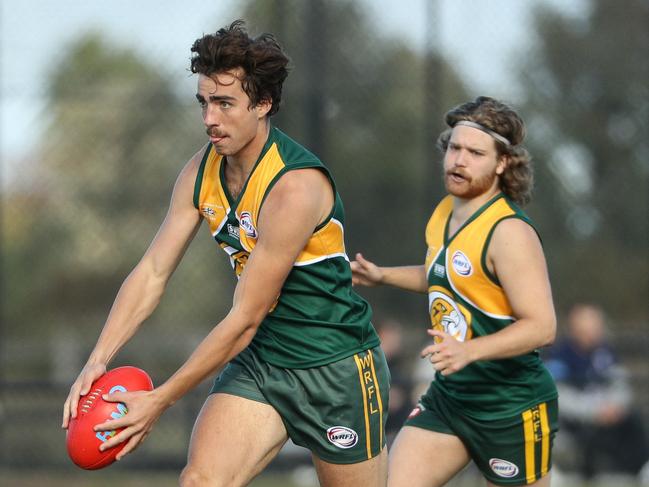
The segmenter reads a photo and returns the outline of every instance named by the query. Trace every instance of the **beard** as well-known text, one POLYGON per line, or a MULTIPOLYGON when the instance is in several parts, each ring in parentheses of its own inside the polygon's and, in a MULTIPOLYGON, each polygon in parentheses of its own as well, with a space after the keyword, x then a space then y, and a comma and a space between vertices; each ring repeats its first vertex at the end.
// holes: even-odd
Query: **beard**
POLYGON ((477 178, 473 178, 462 171, 447 171, 444 175, 444 184, 447 192, 456 197, 464 199, 472 199, 484 194, 492 188, 494 183, 498 176, 495 172, 481 176, 477 178), (459 174, 462 178, 461 182, 453 179, 453 174, 459 174))

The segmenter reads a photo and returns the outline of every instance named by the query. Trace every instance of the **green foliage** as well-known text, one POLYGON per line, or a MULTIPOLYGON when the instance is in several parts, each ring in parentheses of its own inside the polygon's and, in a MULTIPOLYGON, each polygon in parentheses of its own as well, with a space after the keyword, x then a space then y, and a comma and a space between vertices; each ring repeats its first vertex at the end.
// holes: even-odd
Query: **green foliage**
POLYGON ((647 32, 649 21, 649 4, 642 0, 627 1, 622 9, 614 2, 594 0, 589 4, 589 14, 579 18, 565 17, 558 11, 545 7, 536 12, 536 29, 540 41, 538 51, 529 56, 522 75, 528 99, 525 109, 530 123, 531 148, 537 162, 537 191, 533 214, 541 226, 552 272, 556 298, 562 309, 572 301, 582 299, 600 302, 619 320, 647 320, 646 300, 649 293, 649 265, 647 260, 649 189, 649 74, 647 32))
MULTIPOLYGON (((440 155, 435 151, 427 154, 428 141, 436 139, 438 124, 444 113, 435 113, 428 102, 431 96, 442 99, 445 108, 463 101, 466 95, 462 84, 451 66, 435 53, 429 58, 407 46, 402 41, 382 36, 358 2, 348 0, 303 2, 296 0, 250 1, 244 15, 252 33, 273 32, 292 59, 293 69, 285 85, 284 103, 274 123, 315 152, 332 171, 346 208, 346 244, 350 257, 360 250, 368 258, 384 264, 410 264, 423 261, 425 254, 424 228, 433 206, 442 196, 438 189, 441 178, 440 155), (435 94, 425 92, 431 63, 437 69, 434 75, 440 83, 435 94)), ((361 293, 370 299, 378 319, 387 315, 401 315, 407 323, 419 326, 426 323, 425 302, 420 296, 411 296, 385 289, 361 289, 361 293)))
MULTIPOLYGON (((52 74, 48 90, 48 134, 34 148, 37 159, 26 191, 8 194, 6 206, 7 245, 2 249, 6 267, 8 303, 4 316, 11 337, 40 335, 44 346, 49 336, 70 335, 79 345, 77 361, 81 364, 96 339, 120 284, 147 248, 164 216, 175 178, 184 164, 205 142, 192 94, 182 94, 191 104, 180 101, 170 81, 174 77, 128 50, 107 44, 98 33, 78 38, 52 74)), ((232 277, 216 264, 214 245, 207 233, 202 233, 170 284, 172 297, 167 299, 152 319, 158 328, 167 329, 167 342, 187 332, 187 322, 204 334, 217 320, 230 297, 219 291, 224 288, 229 291, 232 277)), ((48 367, 49 355, 38 353, 29 366, 19 363, 34 358, 25 353, 12 364, 9 374, 25 374, 48 367)), ((167 357, 187 356, 187 348, 171 347, 167 357)))

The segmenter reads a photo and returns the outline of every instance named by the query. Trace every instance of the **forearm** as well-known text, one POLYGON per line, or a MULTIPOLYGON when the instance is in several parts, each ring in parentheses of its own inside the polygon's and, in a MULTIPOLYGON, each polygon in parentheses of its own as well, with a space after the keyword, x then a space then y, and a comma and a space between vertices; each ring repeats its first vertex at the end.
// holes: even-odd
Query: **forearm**
POLYGON ((121 348, 135 333, 143 321, 149 317, 158 305, 165 289, 165 280, 148 275, 137 267, 127 278, 121 286, 96 345, 89 357, 88 363, 95 363, 108 364, 121 348))
POLYGON ((382 276, 381 284, 388 285, 410 291, 421 293, 427 293, 428 287, 425 271, 425 267, 421 264, 416 266, 381 267, 382 276))
POLYGON ((539 320, 523 319, 518 320, 496 333, 472 339, 466 342, 469 349, 469 355, 472 361, 502 359, 523 355, 541 347, 551 344, 554 339, 556 323, 548 318, 544 323, 539 320))
POLYGON ((165 406, 170 406, 205 379, 221 369, 231 360, 248 346, 255 334, 256 330, 255 320, 251 319, 242 325, 241 318, 231 311, 206 337, 198 346, 188 359, 177 372, 158 388, 165 406))

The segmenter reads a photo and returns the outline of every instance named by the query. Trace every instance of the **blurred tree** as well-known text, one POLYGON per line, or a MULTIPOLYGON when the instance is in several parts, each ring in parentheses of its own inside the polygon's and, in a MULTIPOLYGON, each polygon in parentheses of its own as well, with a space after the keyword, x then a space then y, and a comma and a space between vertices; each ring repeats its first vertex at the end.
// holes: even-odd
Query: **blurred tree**
MULTIPOLYGON (((120 284, 144 252, 164 216, 176 176, 184 164, 205 142, 200 116, 191 94, 183 94, 189 103, 181 102, 172 85, 173 77, 151 61, 107 43, 97 34, 89 34, 75 42, 53 72, 47 88, 49 102, 44 139, 34 141, 35 162, 29 190, 8 195, 5 228, 9 229, 5 254, 7 266, 8 297, 5 318, 12 338, 40 336, 54 347, 58 342, 72 339, 80 341, 77 360, 81 363, 98 334, 120 284)), ((203 335, 230 298, 228 292, 218 292, 232 280, 213 264, 215 251, 206 233, 195 244, 171 283, 171 299, 166 299, 151 320, 165 329, 163 341, 156 347, 168 347, 184 358, 191 346, 177 348, 181 336, 203 335)), ((39 351, 39 359, 27 367, 14 362, 8 374, 33 372, 33 367, 46 368, 51 357, 39 351)), ((34 358, 23 353, 24 360, 34 358)))
POLYGON ((576 300, 584 299, 597 301, 607 308, 616 319, 646 323, 649 291, 649 264, 647 260, 649 181, 649 3, 645 0, 628 0, 621 9, 617 3, 604 0, 593 0, 585 4, 586 12, 578 17, 567 17, 545 5, 536 12, 536 29, 539 40, 537 51, 530 54, 521 75, 527 94, 525 111, 528 115, 532 153, 537 161, 538 189, 532 211, 544 234, 557 301, 563 309, 576 300))
MULTIPOLYGON (((448 108, 465 100, 466 94, 462 83, 451 66, 437 53, 430 53, 432 63, 426 53, 417 52, 400 39, 386 38, 368 16, 361 3, 349 0, 303 2, 298 0, 255 1, 248 2, 244 15, 253 32, 273 32, 291 57, 293 68, 285 87, 284 103, 275 122, 291 136, 315 152, 331 170, 346 207, 346 234, 347 252, 351 258, 360 250, 368 258, 387 265, 422 263, 425 253, 424 228, 433 206, 440 199, 441 157, 437 151, 427 155, 423 153, 427 138, 436 138, 438 134, 424 133, 426 116, 442 121, 443 113, 432 113, 426 102, 425 84, 426 69, 433 64, 440 70, 436 96, 443 99, 441 106, 448 108)), ((421 297, 387 289, 361 289, 377 312, 400 316, 418 326, 427 323, 426 307, 421 297)))

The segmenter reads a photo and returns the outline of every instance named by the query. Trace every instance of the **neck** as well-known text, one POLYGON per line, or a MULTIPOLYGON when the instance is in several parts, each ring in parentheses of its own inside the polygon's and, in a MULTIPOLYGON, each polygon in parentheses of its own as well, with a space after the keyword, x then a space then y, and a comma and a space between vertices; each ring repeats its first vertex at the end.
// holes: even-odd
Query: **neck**
POLYGON ((270 123, 267 121, 258 125, 257 135, 243 148, 235 154, 227 155, 227 164, 232 173, 238 175, 246 177, 252 170, 261 153, 269 135, 270 129, 270 123))
POLYGON ((462 224, 476 212, 481 207, 499 193, 500 193, 500 189, 497 186, 492 188, 488 191, 476 197, 468 199, 464 199, 459 197, 453 197, 453 218, 457 223, 462 224))

